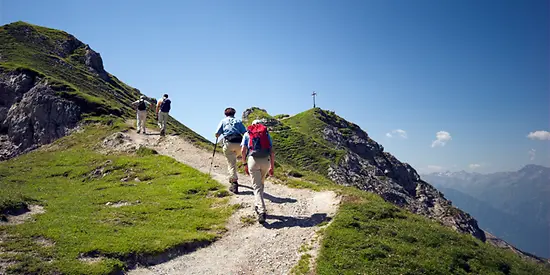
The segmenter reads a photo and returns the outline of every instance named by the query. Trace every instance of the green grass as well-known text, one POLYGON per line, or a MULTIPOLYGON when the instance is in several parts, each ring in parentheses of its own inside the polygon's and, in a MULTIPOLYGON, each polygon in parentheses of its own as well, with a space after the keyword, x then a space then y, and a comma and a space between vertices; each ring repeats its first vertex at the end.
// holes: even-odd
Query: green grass
POLYGON ((325 229, 320 254, 317 260, 317 274, 527 274, 549 274, 550 270, 540 265, 523 260, 509 251, 502 250, 480 241, 469 235, 456 233, 451 229, 418 215, 414 215, 384 201, 374 194, 352 191, 355 195, 347 195, 332 223, 325 229))
MULTIPOLYGON (((277 161, 290 167, 295 167, 327 176, 329 165, 338 163, 340 158, 345 154, 345 151, 336 149, 321 137, 318 133, 326 124, 314 117, 313 109, 284 120, 270 132, 273 139, 273 144, 277 161)), ((268 119, 272 118, 269 114, 257 108, 251 108, 254 110, 248 117, 247 123, 255 119, 268 119)))
POLYGON ((299 261, 297 265, 292 268, 290 273, 293 274, 298 275, 302 275, 309 274, 310 270, 310 259, 312 258, 311 254, 307 253, 306 253, 301 256, 299 261))
POLYGON ((253 215, 244 215, 246 216, 241 216, 240 219, 241 223, 242 223, 247 226, 255 224, 257 220, 256 219, 253 215))
POLYGON ((246 119, 243 119, 243 124, 247 125, 247 126, 251 124, 254 120, 259 119, 272 119, 273 117, 266 112, 256 107, 251 107, 252 111, 246 119))
POLYGON ((47 212, 33 216, 35 220, 18 225, 0 225, 0 236, 8 236, 0 245, 0 251, 13 253, 0 253, 1 260, 17 262, 9 268, 10 273, 68 273, 105 274, 126 268, 132 259, 160 253, 187 245, 206 244, 215 240, 224 230, 224 223, 236 208, 228 205, 227 191, 216 181, 206 181, 208 176, 170 158, 156 154, 153 150, 142 147, 136 154, 104 155, 92 150, 96 143, 113 130, 119 130, 122 124, 113 122, 112 126, 87 126, 86 130, 61 139, 43 150, 38 150, 5 162, 0 163, 0 212, 26 203, 42 205, 47 212), (101 256, 105 258, 95 264, 79 261, 80 255, 101 256), (43 246, 35 241, 39 238, 49 240, 54 246, 43 246), (109 205, 118 202, 127 202, 132 204, 116 208, 109 205), (124 183, 120 180, 124 178, 129 178, 124 183))
POLYGON ((344 150, 337 150, 327 145, 323 142, 312 139, 310 135, 299 132, 291 128, 271 133, 273 140, 273 145, 277 155, 277 159, 286 164, 293 167, 298 167, 302 169, 311 171, 326 175, 328 171, 328 167, 332 164, 337 163, 339 158, 344 154, 344 150))
POLYGON ((290 116, 287 114, 279 114, 272 117, 279 120, 286 118, 290 116))

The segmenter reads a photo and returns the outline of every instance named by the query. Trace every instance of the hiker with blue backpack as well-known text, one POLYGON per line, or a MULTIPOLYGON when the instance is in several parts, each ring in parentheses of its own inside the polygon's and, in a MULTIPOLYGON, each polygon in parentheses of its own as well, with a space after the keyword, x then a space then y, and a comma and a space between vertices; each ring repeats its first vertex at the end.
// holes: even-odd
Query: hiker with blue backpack
POLYGON ((254 120, 251 125, 247 127, 247 132, 243 135, 243 139, 241 145, 241 151, 244 168, 246 174, 251 176, 255 201, 255 211, 258 216, 258 223, 264 223, 266 219, 266 210, 263 196, 264 192, 264 184, 267 174, 273 177, 274 169, 274 164, 275 160, 272 139, 268 131, 266 126, 262 124, 260 120, 254 120))
POLYGON ((141 95, 139 100, 132 103, 132 105, 136 108, 137 114, 137 131, 138 135, 142 130, 143 134, 146 134, 146 130, 145 126, 146 124, 147 110, 147 106, 151 105, 151 103, 146 100, 145 101, 145 96, 141 95))
POLYGON ((237 157, 240 151, 240 146, 243 134, 246 133, 246 129, 242 121, 234 117, 236 110, 230 107, 224 110, 224 114, 226 117, 219 122, 216 133, 216 139, 223 135, 222 146, 223 152, 226 158, 228 169, 230 187, 229 190, 238 195, 238 179, 236 163, 237 161, 237 157))
POLYGON ((168 99, 168 94, 164 94, 162 99, 159 99, 156 106, 156 112, 158 119, 158 125, 160 129, 160 135, 163 136, 165 135, 166 127, 166 123, 168 119, 169 112, 171 108, 171 101, 172 100, 168 99))

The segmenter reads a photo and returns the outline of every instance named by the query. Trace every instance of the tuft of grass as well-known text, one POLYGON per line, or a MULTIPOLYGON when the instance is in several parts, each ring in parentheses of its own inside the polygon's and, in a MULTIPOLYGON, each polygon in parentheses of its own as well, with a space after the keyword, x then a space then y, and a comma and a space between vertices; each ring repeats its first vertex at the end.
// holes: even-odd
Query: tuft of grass
POLYGON ((288 173, 288 175, 292 177, 299 178, 303 177, 303 174, 296 170, 290 170, 288 173))
POLYGON ((299 261, 297 265, 292 268, 290 273, 296 275, 302 275, 309 274, 310 272, 310 259, 312 258, 311 254, 307 253, 306 253, 301 256, 299 261))
POLYGON ((278 120, 280 120, 284 118, 290 117, 290 115, 286 114, 279 114, 272 117, 278 120))
POLYGON ((214 190, 222 195, 224 186, 212 180, 206 183, 207 175, 180 163, 171 158, 155 154, 149 149, 142 147, 137 154, 102 155, 93 149, 94 145, 120 126, 117 122, 110 125, 87 125, 83 130, 56 141, 51 147, 56 149, 38 150, 0 163, 0 204, 3 210, 22 204, 38 204, 44 207, 46 213, 34 215, 34 221, 14 226, 0 225, 0 235, 10 237, 0 243, 0 251, 9 252, 0 254, 0 261, 16 262, 8 269, 8 273, 108 274, 126 270, 136 256, 160 254, 187 246, 203 245, 218 239, 228 217, 235 211, 235 207, 228 206, 228 199, 209 195, 214 190), (39 237, 51 240, 55 245, 44 247, 32 241, 39 237), (98 258, 98 262, 92 264, 78 259, 84 257, 98 258), (142 181, 120 182, 123 178, 138 178, 142 181), (116 202, 132 202, 120 207, 111 207, 116 202))
POLYGON ((252 215, 243 215, 245 216, 241 216, 240 219, 241 222, 246 225, 252 225, 256 223, 256 218, 252 215))
POLYGON ((156 155, 159 153, 155 150, 150 148, 148 148, 144 146, 140 146, 137 151, 136 154, 143 157, 144 156, 156 155))

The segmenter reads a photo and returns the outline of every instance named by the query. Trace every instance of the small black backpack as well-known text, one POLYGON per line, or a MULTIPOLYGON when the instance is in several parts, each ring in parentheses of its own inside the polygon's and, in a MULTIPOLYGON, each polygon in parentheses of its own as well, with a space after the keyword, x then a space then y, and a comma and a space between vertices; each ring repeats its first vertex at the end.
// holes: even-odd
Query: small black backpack
POLYGON ((138 110, 142 111, 146 110, 146 105, 144 101, 145 100, 140 100, 138 104, 138 110))
POLYGON ((169 112, 171 108, 171 103, 170 99, 166 98, 165 98, 161 104, 161 107, 160 108, 162 112, 169 112))

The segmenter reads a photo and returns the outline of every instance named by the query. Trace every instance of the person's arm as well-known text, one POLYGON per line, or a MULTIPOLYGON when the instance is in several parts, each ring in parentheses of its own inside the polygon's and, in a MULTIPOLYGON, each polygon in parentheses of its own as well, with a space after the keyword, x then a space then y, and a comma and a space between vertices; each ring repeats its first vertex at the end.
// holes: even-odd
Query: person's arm
POLYGON ((245 146, 241 146, 241 155, 243 163, 244 171, 246 175, 249 175, 249 171, 248 166, 246 155, 247 155, 247 147, 245 146))
POLYGON ((162 103, 162 100, 160 100, 157 102, 156 109, 155 113, 158 115, 161 103, 162 103))
POLYGON ((248 140, 248 136, 249 135, 245 134, 241 142, 241 155, 245 173, 246 175, 250 175, 249 174, 247 159, 248 148, 247 146, 248 140))
POLYGON ((218 138, 223 132, 223 119, 218 125, 217 130, 215 134, 216 138, 218 138))
POLYGON ((270 166, 269 171, 268 171, 270 176, 273 176, 274 174, 274 170, 275 156, 273 147, 272 142, 271 136, 268 133, 268 135, 270 142, 271 147, 270 156, 270 166))
POLYGON ((243 135, 247 132, 246 128, 242 122, 240 122, 237 127, 239 132, 240 132, 241 135, 243 135))

